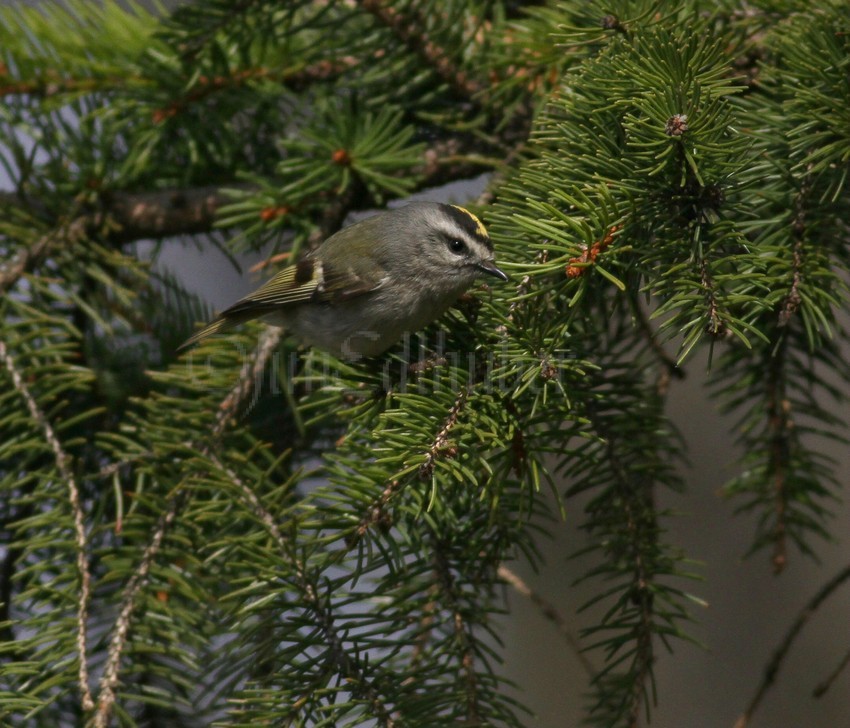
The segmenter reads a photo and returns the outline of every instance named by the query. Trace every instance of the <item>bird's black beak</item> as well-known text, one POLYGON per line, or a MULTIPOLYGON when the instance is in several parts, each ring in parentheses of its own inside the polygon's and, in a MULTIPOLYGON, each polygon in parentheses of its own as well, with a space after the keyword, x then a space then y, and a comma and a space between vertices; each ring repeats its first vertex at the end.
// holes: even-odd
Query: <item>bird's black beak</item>
POLYGON ((478 263, 476 266, 479 271, 498 278, 506 283, 509 279, 507 275, 495 265, 495 263, 491 261, 484 261, 478 263))

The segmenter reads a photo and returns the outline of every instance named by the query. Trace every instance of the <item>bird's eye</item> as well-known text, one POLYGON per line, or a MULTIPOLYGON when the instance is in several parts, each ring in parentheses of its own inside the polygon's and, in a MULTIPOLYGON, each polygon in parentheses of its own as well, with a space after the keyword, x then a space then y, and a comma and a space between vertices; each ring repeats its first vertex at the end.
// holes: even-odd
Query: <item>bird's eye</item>
POLYGON ((462 241, 457 239, 453 239, 448 242, 448 247, 451 252, 458 255, 465 253, 467 248, 466 244, 462 241))

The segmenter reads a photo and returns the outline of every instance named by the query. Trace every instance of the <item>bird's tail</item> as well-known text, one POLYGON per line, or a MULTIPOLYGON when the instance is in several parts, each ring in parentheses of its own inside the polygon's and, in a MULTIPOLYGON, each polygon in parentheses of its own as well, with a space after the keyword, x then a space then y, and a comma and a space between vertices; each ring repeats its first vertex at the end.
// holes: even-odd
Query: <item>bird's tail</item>
POLYGON ((177 351, 182 351, 200 342, 210 336, 222 332, 256 317, 256 313, 229 313, 225 312, 190 337, 178 347, 177 351))

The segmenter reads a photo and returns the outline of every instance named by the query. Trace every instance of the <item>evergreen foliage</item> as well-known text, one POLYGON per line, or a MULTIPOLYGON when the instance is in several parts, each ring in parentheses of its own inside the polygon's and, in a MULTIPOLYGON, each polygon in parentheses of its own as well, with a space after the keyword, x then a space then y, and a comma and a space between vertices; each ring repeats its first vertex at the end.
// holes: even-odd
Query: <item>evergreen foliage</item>
POLYGON ((652 669, 659 647, 675 651, 700 603, 691 563, 665 532, 671 515, 655 503, 659 489, 682 490, 683 445, 665 412, 669 381, 698 347, 712 350, 712 395, 735 416, 745 456, 727 491, 759 519, 752 550, 768 549, 777 572, 796 551, 811 555, 834 528, 829 511, 841 484, 822 442, 846 437, 843 403, 850 371, 840 354, 850 218, 850 18, 843 3, 612 0, 606 3, 489 0, 210 0, 151 10, 132 2, 69 0, 0 8, 0 160, 12 186, 0 194, 0 514, 2 518, 0 723, 31 726, 524 725, 531 720, 502 678, 497 618, 505 611, 503 567, 520 556, 534 563, 547 530, 566 527, 548 492, 585 507, 566 521, 585 530, 587 572, 571 574, 592 589, 582 644, 605 666, 588 687, 589 725, 636 726, 656 703, 652 669), (489 191, 475 208, 488 226, 511 284, 475 290, 444 317, 374 361, 344 363, 253 324, 178 357, 174 349, 210 311, 133 242, 182 235, 236 254, 274 244, 273 267, 338 229, 348 214, 483 172, 492 173, 489 191))

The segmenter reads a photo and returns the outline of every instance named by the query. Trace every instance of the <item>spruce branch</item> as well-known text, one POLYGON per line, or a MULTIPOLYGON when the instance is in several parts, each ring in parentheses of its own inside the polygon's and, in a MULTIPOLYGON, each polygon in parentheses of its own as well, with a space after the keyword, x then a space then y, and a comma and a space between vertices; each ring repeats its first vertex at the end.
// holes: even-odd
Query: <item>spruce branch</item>
POLYGON ((163 539, 185 504, 188 496, 186 492, 179 488, 170 498, 166 510, 161 514, 154 528, 149 541, 143 552, 139 563, 125 587, 121 607, 113 628, 107 654, 107 658, 99 685, 97 709, 94 718, 94 728, 108 728, 116 696, 121 660, 128 637, 134 612, 143 589, 147 585, 150 571, 161 547, 163 539))
POLYGON ((631 297, 630 304, 639 328, 649 344, 651 350, 663 368, 657 381, 656 390, 661 397, 666 394, 670 378, 684 379, 686 375, 684 370, 679 365, 675 358, 668 353, 661 344, 646 312, 640 302, 631 297))
POLYGON ((83 216, 61 223, 53 230, 42 235, 27 247, 18 250, 12 258, 0 265, 0 295, 4 294, 12 288, 23 275, 30 272, 36 267, 56 248, 63 245, 73 246, 77 244, 88 236, 92 221, 88 216, 83 216))
MULTIPOLYGON (((160 550, 164 537, 188 501, 189 496, 181 481, 169 497, 167 508, 157 520, 139 563, 125 587, 120 612, 114 625, 103 675, 100 682, 95 728, 107 728, 116 697, 115 690, 118 684, 120 665, 138 599, 147 583, 152 565, 160 550)), ((279 330, 270 328, 265 332, 252 357, 245 363, 235 384, 219 405, 211 443, 216 444, 248 397, 254 393, 255 382, 271 356, 281 335, 279 330)), ((341 195, 336 204, 327 206, 315 236, 323 236, 340 225, 345 216, 350 199, 341 195)), ((264 523, 271 517, 247 488, 242 487, 243 495, 264 523)), ((192 443, 191 449, 199 450, 202 457, 215 458, 211 445, 207 443, 192 443)), ((276 527, 271 532, 279 543, 284 543, 276 527)), ((241 481, 237 478, 234 482, 238 487, 241 481)))
MULTIPOLYGON (((190 187, 140 192, 116 190, 101 193, 96 212, 79 213, 67 220, 56 223, 53 229, 0 265, 0 294, 10 290, 23 275, 31 272, 53 253, 66 246, 72 247, 92 235, 103 235, 112 245, 123 245, 146 239, 156 239, 210 233, 215 229, 220 209, 233 201, 225 190, 255 191, 257 187, 240 181, 213 186, 190 187)), ((448 135, 425 148, 421 164, 407 173, 421 179, 416 189, 424 189, 450 181, 472 177, 488 166, 467 156, 478 144, 458 135, 448 135)), ((49 214, 38 201, 23 197, 19 193, 0 191, 0 208, 21 208, 37 216, 49 214)), ((373 205, 373 200, 364 199, 355 204, 350 200, 342 206, 345 210, 367 208, 373 205)), ((328 200, 329 205, 339 207, 339 199, 328 200)))
POLYGON ((403 481, 395 478, 385 486, 380 494, 366 509, 353 534, 348 537, 346 544, 351 550, 366 534, 369 530, 377 526, 383 527, 391 522, 385 508, 389 502, 403 487, 403 481))
POLYGON ((791 225, 791 236, 793 240, 791 274, 792 274, 791 285, 780 306, 778 320, 779 326, 783 327, 787 326, 801 305, 802 301, 800 290, 803 278, 802 270, 804 259, 804 240, 807 229, 807 205, 811 190, 811 172, 813 164, 809 164, 799 190, 794 197, 793 209, 794 213, 791 225))
POLYGON ((440 587, 440 593, 451 613, 455 639, 461 653, 461 667, 464 677, 466 709, 466 720, 469 725, 479 725, 481 720, 479 708, 478 681, 475 669, 475 641, 471 627, 461 609, 457 586, 439 537, 432 530, 431 539, 435 569, 440 587))
POLYGON ((412 11, 408 16, 388 5, 382 0, 355 0, 362 8, 376 17, 382 24, 386 26, 412 51, 423 61, 432 68, 439 78, 445 82, 460 97, 470 99, 483 90, 481 84, 456 66, 451 59, 448 50, 435 42, 425 31, 426 23, 412 11))
POLYGON ((75 78, 62 76, 52 69, 48 69, 43 75, 28 79, 10 82, 0 85, 0 98, 6 97, 21 96, 43 100, 66 94, 84 94, 102 92, 125 88, 134 83, 144 83, 145 79, 140 76, 112 76, 75 78))
POLYGON ((381 696, 381 691, 376 683, 367 676, 357 654, 351 656, 346 649, 343 640, 335 626, 334 616, 330 602, 325 603, 319 596, 318 586, 312 578, 308 577, 304 565, 295 558, 299 571, 299 583, 307 605, 315 615, 325 637, 325 643, 329 649, 333 665, 346 680, 351 691, 357 695, 364 695, 368 700, 379 725, 389 728, 394 728, 396 723, 392 716, 391 711, 381 696))
POLYGON ((305 68, 294 70, 288 69, 284 70, 262 67, 239 69, 228 75, 199 76, 194 87, 178 98, 155 110, 152 115, 152 121, 157 124, 182 113, 197 103, 223 91, 237 89, 251 82, 266 81, 278 83, 294 92, 302 92, 315 83, 331 81, 360 64, 356 58, 349 56, 332 61, 324 60, 305 68))
POLYGON ((87 627, 89 601, 91 596, 91 581, 87 553, 87 538, 85 526, 85 518, 79 490, 73 473, 69 455, 65 451, 50 422, 29 389, 5 343, 0 339, 0 355, 11 378, 14 388, 23 399, 32 418, 40 427, 48 444, 53 452, 57 469, 68 490, 68 497, 73 516, 75 535, 75 544, 77 553, 76 564, 80 580, 77 611, 77 648, 79 661, 78 676, 81 704, 84 711, 91 711, 94 707, 89 682, 88 668, 87 627))
MULTIPOLYGON (((97 711, 95 721, 95 728, 107 728, 116 697, 115 690, 118 684, 120 665, 137 602, 148 581, 151 568, 160 550, 164 537, 188 501, 188 494, 180 483, 169 497, 166 509, 156 522, 147 545, 143 552, 139 563, 125 587, 120 611, 113 628, 108 651, 107 660, 100 683, 97 711)), ((255 370, 261 371, 267 362, 280 336, 279 331, 270 329, 257 348, 253 356, 245 365, 236 384, 220 404, 213 432, 213 442, 218 440, 244 402, 254 392, 255 370)), ((259 502, 246 487, 243 493, 251 506, 265 523, 269 514, 259 507, 259 502)), ((216 464, 221 464, 207 443, 197 448, 203 457, 209 458, 216 464)), ((281 537, 272 518, 270 531, 281 537)), ((234 477, 237 485, 242 482, 222 466, 221 469, 234 477)))
POLYGON ((747 728, 766 694, 774 684, 781 668, 783 662, 800 632, 812 618, 823 603, 841 586, 850 579, 850 564, 841 570, 820 589, 806 604, 792 623, 764 670, 762 679, 754 695, 743 714, 739 717, 735 724, 735 728, 747 728))
POLYGON ((468 390, 463 387, 459 392, 439 431, 435 435, 431 445, 425 454, 425 461, 420 465, 419 472, 420 479, 427 480, 431 478, 437 460, 444 457, 452 457, 451 448, 447 447, 449 434, 456 424, 468 398, 468 390))
MULTIPOLYGON (((226 475, 236 487, 247 506, 257 517, 272 537, 279 552, 293 568, 296 585, 300 591, 305 605, 313 612, 325 638, 332 664, 348 682, 353 693, 365 695, 382 726, 393 728, 396 724, 381 694, 380 686, 368 677, 357 654, 351 655, 345 647, 344 641, 335 625, 331 603, 322 599, 318 585, 309 574, 306 564, 294 554, 293 546, 283 535, 274 517, 262 503, 257 493, 213 452, 209 450, 202 454, 217 468, 226 475)), ((262 343, 258 350, 263 348, 262 343)))
POLYGON ((706 331, 709 335, 717 337, 722 335, 726 329, 724 322, 719 314, 720 306, 717 296, 717 292, 710 272, 708 266, 708 262, 706 258, 702 258, 699 265, 700 281, 706 301, 706 309, 708 320, 706 331))
POLYGON ((781 573, 787 564, 786 529, 786 515, 788 495, 786 491, 786 479, 790 461, 790 440, 793 424, 790 414, 790 403, 785 395, 785 359, 788 342, 788 337, 781 334, 775 352, 767 364, 767 408, 766 412, 770 446, 767 471, 772 477, 775 499, 775 522, 772 535, 774 548, 772 560, 775 575, 781 573))
MULTIPOLYGON (((447 447, 449 434, 456 424, 468 400, 469 390, 463 387, 458 393, 440 428, 425 453, 425 460, 419 465, 418 476, 423 481, 431 478, 437 461, 442 458, 456 456, 451 447, 447 447)), ((373 527, 387 525, 389 517, 386 512, 386 507, 389 501, 406 486, 406 480, 394 479, 384 487, 379 496, 368 505, 355 530, 347 539, 347 548, 353 548, 362 537, 373 527)))
POLYGON ((259 343, 252 355, 245 362, 234 386, 220 404, 212 434, 213 440, 218 440, 233 421, 240 408, 252 394, 258 396, 256 388, 264 371, 282 336, 281 328, 269 327, 264 330, 259 343))
MULTIPOLYGON (((617 521, 619 527, 625 530, 625 545, 606 547, 616 550, 608 556, 616 562, 622 560, 630 572, 629 602, 637 611, 637 621, 629 632, 635 642, 631 668, 629 672, 631 683, 627 709, 629 726, 637 725, 647 688, 647 682, 651 680, 654 661, 653 636, 656 629, 653 594, 657 569, 654 561, 659 530, 651 483, 636 482, 627 465, 620 456, 617 445, 617 436, 603 419, 594 402, 587 402, 587 415, 593 428, 601 439, 612 478, 612 494, 604 496, 604 503, 596 503, 595 508, 601 509, 615 505, 621 514, 617 521)), ((622 646, 613 642, 610 650, 615 652, 622 646)), ((590 529, 597 527, 591 520, 590 529)))

